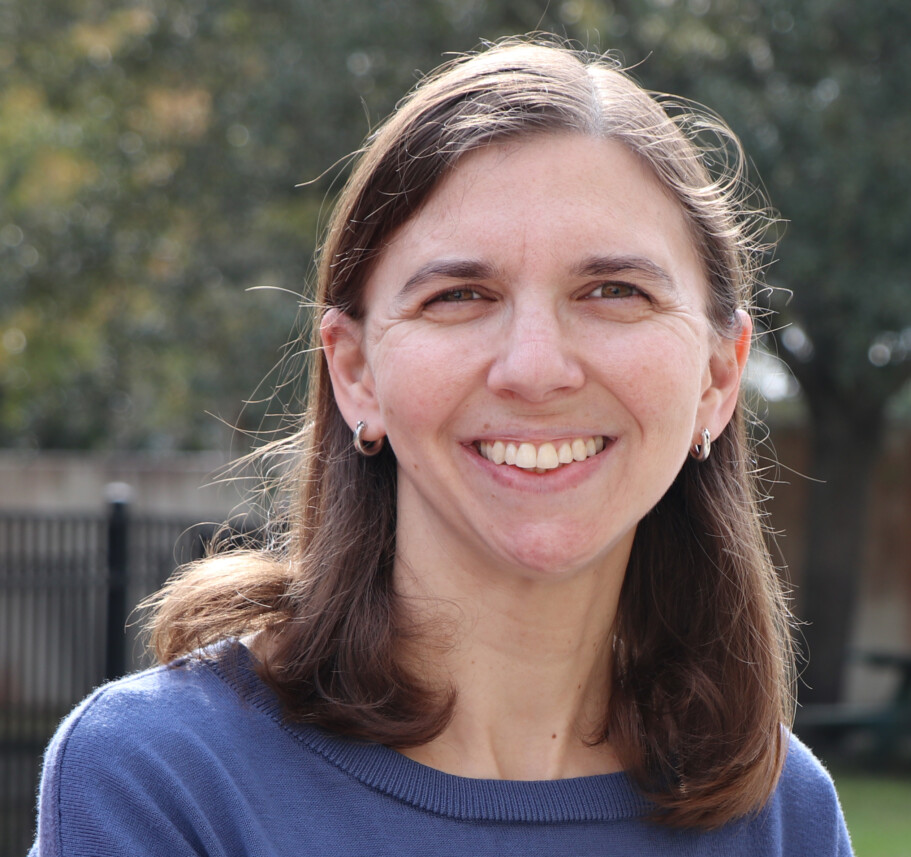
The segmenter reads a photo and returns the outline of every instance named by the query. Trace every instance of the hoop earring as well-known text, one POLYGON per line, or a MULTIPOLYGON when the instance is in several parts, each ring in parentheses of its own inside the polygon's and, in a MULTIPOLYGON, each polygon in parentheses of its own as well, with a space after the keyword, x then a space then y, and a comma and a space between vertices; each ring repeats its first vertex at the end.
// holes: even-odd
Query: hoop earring
POLYGON ((353 434, 353 445, 357 452, 363 456, 367 457, 371 457, 379 453, 383 444, 383 439, 381 438, 375 441, 364 441, 362 435, 367 426, 366 421, 360 420, 357 424, 353 434))
POLYGON ((690 451, 690 455, 698 462, 705 462, 709 457, 711 450, 711 434, 707 428, 703 428, 701 434, 701 443, 697 443, 693 445, 690 451))

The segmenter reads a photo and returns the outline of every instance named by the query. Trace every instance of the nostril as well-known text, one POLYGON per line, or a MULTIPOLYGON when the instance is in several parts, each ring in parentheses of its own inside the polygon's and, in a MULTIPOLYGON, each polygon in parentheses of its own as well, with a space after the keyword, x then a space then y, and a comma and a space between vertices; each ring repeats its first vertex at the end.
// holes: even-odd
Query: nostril
POLYGON ((531 401, 543 401, 558 393, 576 390, 584 384, 584 374, 572 365, 561 366, 552 364, 545 367, 538 367, 526 364, 518 367, 495 366, 488 375, 488 386, 497 392, 513 394, 531 401))

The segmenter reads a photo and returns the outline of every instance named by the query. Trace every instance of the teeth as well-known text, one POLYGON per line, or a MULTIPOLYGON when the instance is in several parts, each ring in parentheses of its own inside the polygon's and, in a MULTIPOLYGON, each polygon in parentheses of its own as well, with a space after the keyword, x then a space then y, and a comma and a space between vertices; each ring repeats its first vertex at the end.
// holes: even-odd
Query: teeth
POLYGON ((559 461, 556 449, 552 443, 545 443, 538 449, 536 465, 538 469, 545 470, 556 469, 559 465, 559 461))
POLYGON ((480 441, 478 447, 481 455, 496 464, 513 465, 521 469, 538 473, 543 473, 577 461, 583 461, 603 450, 606 443, 601 435, 584 438, 577 437, 570 441, 559 442, 559 446, 552 442, 545 442, 539 448, 529 442, 519 443, 499 441, 480 441))
POLYGON ((520 468, 525 469, 534 469, 537 465, 537 452, 533 444, 528 443, 523 443, 519 445, 516 456, 515 465, 520 468))

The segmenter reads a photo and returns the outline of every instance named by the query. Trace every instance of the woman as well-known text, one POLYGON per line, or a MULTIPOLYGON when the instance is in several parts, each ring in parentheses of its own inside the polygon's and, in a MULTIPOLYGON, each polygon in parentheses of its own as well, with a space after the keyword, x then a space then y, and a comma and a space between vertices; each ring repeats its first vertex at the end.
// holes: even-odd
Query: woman
POLYGON ((831 781, 805 748, 789 735, 791 656, 783 601, 759 526, 739 391, 752 333, 747 307, 757 268, 759 219, 743 210, 739 147, 720 123, 660 103, 610 63, 562 47, 512 41, 449 64, 423 81, 368 142, 336 207, 320 261, 316 351, 307 416, 298 434, 263 453, 282 456, 288 512, 269 548, 211 557, 178 575, 153 604, 152 635, 162 667, 101 689, 66 721, 47 752, 36 854, 800 854, 851 853, 831 781), (723 175, 711 175, 704 162, 722 153, 735 159, 723 175))

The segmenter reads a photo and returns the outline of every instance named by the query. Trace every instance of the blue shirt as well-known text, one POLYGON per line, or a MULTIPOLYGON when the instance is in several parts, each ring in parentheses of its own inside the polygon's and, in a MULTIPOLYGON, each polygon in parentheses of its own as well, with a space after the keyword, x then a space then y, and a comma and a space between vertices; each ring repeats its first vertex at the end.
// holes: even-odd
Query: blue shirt
POLYGON ((38 833, 29 857, 142 857, 308 855, 428 856, 608 855, 644 857, 679 855, 833 857, 852 854, 848 836, 831 779, 811 753, 792 736, 785 769, 774 795, 761 813, 713 831, 667 829, 644 820, 651 807, 623 773, 560 780, 527 782, 460 778, 423 766, 384 746, 351 740, 283 721, 277 699, 255 674, 246 648, 227 645, 205 657, 144 671, 98 689, 63 722, 47 751, 39 801, 38 833))

